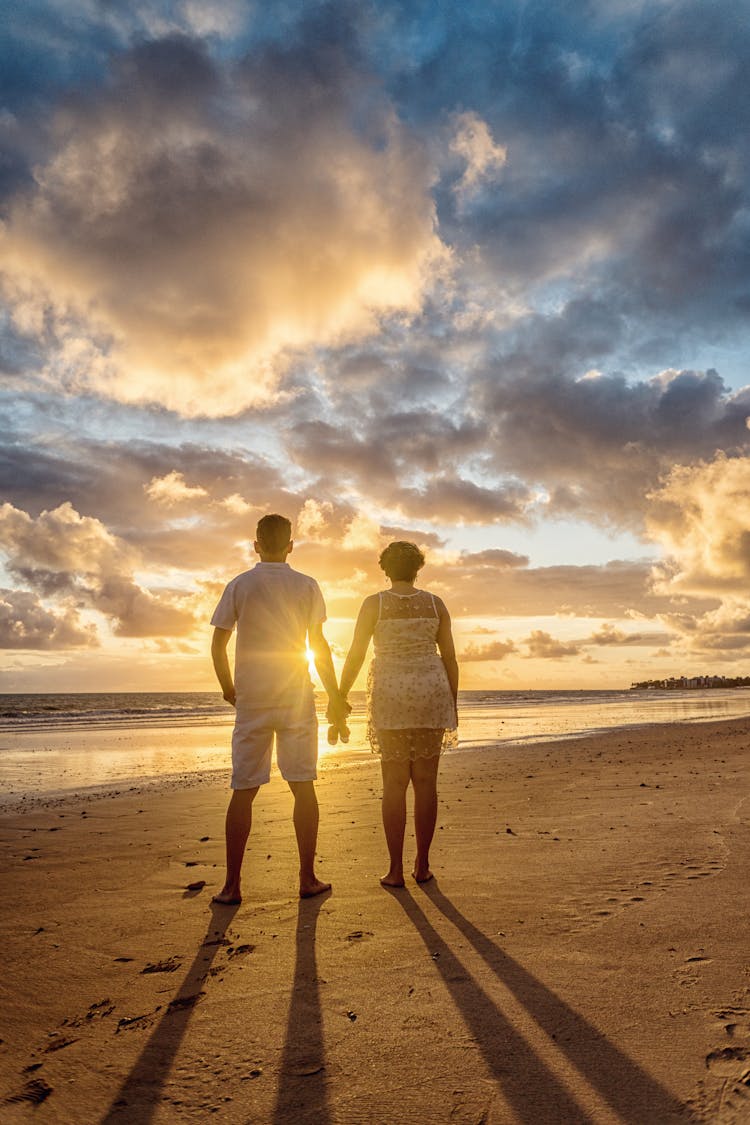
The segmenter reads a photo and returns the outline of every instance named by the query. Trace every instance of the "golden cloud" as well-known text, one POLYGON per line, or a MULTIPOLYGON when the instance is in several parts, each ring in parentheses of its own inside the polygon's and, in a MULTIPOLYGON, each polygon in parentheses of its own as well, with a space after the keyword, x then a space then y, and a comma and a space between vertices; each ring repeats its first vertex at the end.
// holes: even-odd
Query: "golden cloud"
POLYGON ((660 488, 648 495, 652 506, 645 517, 649 536, 661 545, 667 557, 666 563, 657 568, 657 589, 671 593, 745 595, 750 577, 750 457, 730 458, 719 452, 713 460, 673 467, 660 488))
POLYGON ((14 199, 0 233, 4 270, 3 289, 23 332, 53 332, 58 345, 45 373, 48 380, 73 392, 92 391, 124 402, 159 403, 186 415, 223 416, 270 399, 280 374, 300 349, 352 341, 373 332, 384 315, 417 313, 429 275, 447 253, 437 236, 430 188, 433 172, 423 149, 386 106, 380 106, 377 127, 354 129, 332 75, 330 89, 313 97, 305 81, 273 76, 272 68, 220 74, 199 50, 185 41, 149 45, 120 64, 117 77, 95 102, 80 101, 59 112, 50 126, 50 150, 35 170, 35 185, 14 199))
POLYGON ((170 506, 208 496, 206 489, 201 486, 192 486, 188 485, 182 473, 174 470, 161 477, 155 477, 143 488, 149 498, 159 503, 170 506))
POLYGON ((665 559, 654 568, 654 590, 665 594, 695 596, 709 595, 719 599, 719 603, 701 615, 673 614, 666 623, 678 629, 695 650, 733 650, 750 646, 750 596, 748 592, 750 576, 750 457, 728 457, 720 451, 712 460, 674 467, 659 489, 650 494, 651 509, 647 516, 647 527, 650 535, 665 551, 665 559))
MULTIPOLYGON (((111 621, 115 634, 122 636, 179 636, 190 632, 194 624, 193 614, 180 603, 184 600, 165 590, 151 591, 134 580, 133 571, 139 560, 137 552, 115 536, 96 518, 81 516, 68 502, 51 511, 43 511, 36 519, 7 503, 0 507, 0 546, 5 554, 8 571, 31 587, 36 594, 56 599, 76 599, 78 603, 101 613, 111 621)), ((77 624, 70 616, 66 621, 68 631, 77 624)))

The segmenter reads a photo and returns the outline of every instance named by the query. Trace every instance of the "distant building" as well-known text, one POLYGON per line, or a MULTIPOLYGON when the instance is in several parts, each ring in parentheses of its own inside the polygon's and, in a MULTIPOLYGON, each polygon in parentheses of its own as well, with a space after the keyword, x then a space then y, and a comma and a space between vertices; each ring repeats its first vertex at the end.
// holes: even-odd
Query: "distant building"
POLYGON ((690 677, 670 677, 666 679, 647 680, 631 683, 631 690, 685 690, 723 688, 750 687, 750 676, 736 677, 729 677, 713 675, 701 675, 690 677))

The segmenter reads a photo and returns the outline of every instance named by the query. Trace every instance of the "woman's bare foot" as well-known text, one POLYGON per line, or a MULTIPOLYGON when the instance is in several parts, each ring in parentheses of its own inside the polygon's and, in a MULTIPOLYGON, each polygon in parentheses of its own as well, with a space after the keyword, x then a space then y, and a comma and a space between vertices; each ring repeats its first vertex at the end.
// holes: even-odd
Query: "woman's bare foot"
POLYGON ((239 905, 242 899, 239 887, 229 887, 225 886, 222 891, 211 897, 211 902, 218 905, 239 905))
POLYGON ((405 883, 403 874, 403 870, 391 868, 386 875, 381 878, 380 881, 381 885, 385 887, 403 887, 405 883))
POLYGON ((412 871, 413 876, 417 883, 425 883, 429 881, 433 878, 433 874, 428 866, 423 868, 415 865, 413 872, 412 871))
POLYGON ((316 878, 304 882, 300 881, 300 888, 299 892, 300 898, 311 898, 331 890, 332 885, 316 878))

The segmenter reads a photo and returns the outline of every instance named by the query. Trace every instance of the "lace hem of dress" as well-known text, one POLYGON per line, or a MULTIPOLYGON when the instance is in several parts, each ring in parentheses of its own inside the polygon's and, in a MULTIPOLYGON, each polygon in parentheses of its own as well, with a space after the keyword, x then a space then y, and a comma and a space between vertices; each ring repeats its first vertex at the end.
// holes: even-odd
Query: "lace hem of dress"
POLYGON ((458 732, 456 728, 446 729, 439 728, 377 729, 368 724, 367 735, 372 753, 386 760, 412 760, 433 757, 456 748, 458 744, 458 732))

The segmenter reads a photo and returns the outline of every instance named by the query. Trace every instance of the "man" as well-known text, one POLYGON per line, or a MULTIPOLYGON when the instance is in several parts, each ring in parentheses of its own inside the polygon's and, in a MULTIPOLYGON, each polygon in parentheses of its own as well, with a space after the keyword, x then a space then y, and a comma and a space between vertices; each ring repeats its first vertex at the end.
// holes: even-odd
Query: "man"
POLYGON ((268 514, 258 522, 254 547, 261 561, 229 582, 210 621, 214 628, 211 652, 214 666, 225 699, 237 708, 232 741, 232 795, 226 815, 226 882, 213 901, 227 906, 241 902, 241 867, 252 822, 252 805, 260 786, 269 781, 273 738, 275 733, 278 766, 294 795, 294 823, 300 860, 299 893, 305 899, 328 891, 331 885, 318 879, 314 867, 319 811, 314 787, 317 759, 317 722, 305 646, 306 637, 319 675, 329 698, 329 713, 333 722, 342 721, 350 709, 339 693, 329 647, 321 629, 327 613, 317 581, 292 569, 286 560, 293 547, 290 521, 281 515, 268 514), (237 628, 234 680, 229 667, 227 646, 235 624, 237 628))

